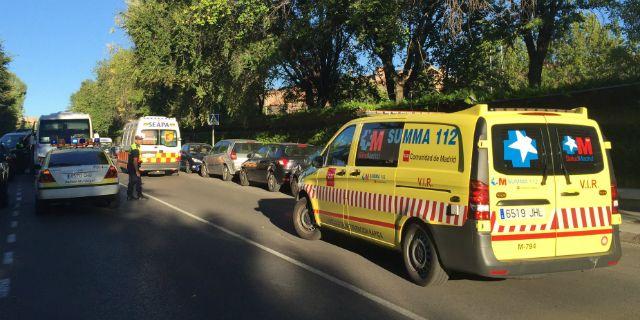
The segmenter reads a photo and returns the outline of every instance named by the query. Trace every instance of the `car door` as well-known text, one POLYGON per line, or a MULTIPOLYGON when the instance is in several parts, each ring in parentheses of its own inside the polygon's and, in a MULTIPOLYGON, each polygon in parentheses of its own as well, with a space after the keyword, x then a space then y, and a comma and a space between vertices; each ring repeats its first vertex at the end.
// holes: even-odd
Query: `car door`
POLYGON ((242 165, 243 170, 244 170, 249 181, 256 181, 256 170, 259 162, 264 159, 267 155, 268 151, 268 146, 261 146, 256 152, 249 154, 250 156, 242 165))
POLYGON ((490 130, 491 147, 488 157, 493 160, 489 170, 489 201, 491 213, 491 236, 493 252, 498 260, 528 259, 554 257, 556 253, 556 179, 553 168, 553 151, 550 146, 548 127, 544 116, 528 116, 517 119, 507 118, 487 122, 492 126, 490 130))
POLYGON ((347 174, 347 170, 352 162, 352 153, 356 129, 356 124, 343 128, 331 141, 323 153, 324 166, 317 170, 316 177, 317 181, 314 196, 317 200, 317 207, 315 211, 323 225, 326 225, 344 230, 349 230, 346 218, 346 199, 349 183, 349 179, 347 174))
POLYGON ((557 231, 556 256, 561 256, 596 253, 608 251, 611 245, 612 235, 611 179, 608 169, 605 165, 605 156, 604 144, 596 124, 569 124, 556 122, 549 124, 551 139, 555 153, 555 168, 557 231))
POLYGON ((207 164, 210 174, 221 174, 221 166, 224 162, 222 157, 228 148, 229 142, 224 140, 222 140, 215 144, 215 145, 210 156, 207 157, 207 164))
POLYGON ((366 238, 391 244, 396 240, 396 213, 394 209, 395 179, 398 162, 400 144, 404 125, 402 122, 374 122, 372 123, 364 123, 355 141, 357 145, 355 150, 355 162, 353 168, 347 168, 348 188, 346 206, 346 212, 349 227, 352 232, 366 238))

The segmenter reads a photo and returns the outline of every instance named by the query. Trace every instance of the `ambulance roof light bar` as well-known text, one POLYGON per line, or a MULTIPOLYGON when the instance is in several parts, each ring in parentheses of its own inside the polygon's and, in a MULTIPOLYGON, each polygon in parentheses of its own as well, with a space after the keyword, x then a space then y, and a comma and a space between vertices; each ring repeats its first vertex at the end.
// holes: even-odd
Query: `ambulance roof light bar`
POLYGON ((546 108, 530 108, 508 107, 503 108, 501 107, 493 107, 488 109, 488 111, 508 111, 531 112, 546 112, 567 113, 571 113, 579 115, 587 116, 587 108, 581 107, 570 109, 546 108))

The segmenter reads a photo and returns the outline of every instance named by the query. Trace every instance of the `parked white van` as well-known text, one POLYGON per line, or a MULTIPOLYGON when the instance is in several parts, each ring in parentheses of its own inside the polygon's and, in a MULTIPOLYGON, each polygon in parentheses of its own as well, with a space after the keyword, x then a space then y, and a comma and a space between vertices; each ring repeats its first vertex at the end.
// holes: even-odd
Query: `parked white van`
POLYGON ((129 122, 125 126, 117 157, 118 167, 125 171, 127 167, 127 163, 130 149, 136 135, 143 136, 143 141, 140 150, 142 163, 140 170, 144 173, 155 173, 176 174, 179 172, 181 140, 179 126, 176 119, 158 116, 147 116, 129 122))

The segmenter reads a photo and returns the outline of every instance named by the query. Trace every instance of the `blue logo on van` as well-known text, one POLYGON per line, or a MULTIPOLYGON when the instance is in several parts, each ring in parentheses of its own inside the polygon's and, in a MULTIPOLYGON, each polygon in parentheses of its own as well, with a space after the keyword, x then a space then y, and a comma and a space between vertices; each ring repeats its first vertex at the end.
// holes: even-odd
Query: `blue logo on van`
POLYGON ((504 155, 504 161, 511 161, 513 168, 531 168, 531 160, 537 160, 538 156, 536 140, 527 136, 525 130, 508 130, 508 139, 503 141, 504 155))
POLYGON ((570 155, 574 155, 578 149, 578 145, 576 144, 576 140, 574 139, 570 136, 564 136, 562 147, 566 154, 570 155))

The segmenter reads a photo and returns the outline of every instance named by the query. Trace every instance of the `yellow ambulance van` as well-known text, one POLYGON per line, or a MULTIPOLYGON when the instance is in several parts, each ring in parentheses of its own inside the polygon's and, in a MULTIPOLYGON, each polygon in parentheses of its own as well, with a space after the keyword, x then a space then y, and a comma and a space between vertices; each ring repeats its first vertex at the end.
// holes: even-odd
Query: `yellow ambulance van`
POLYGON ((452 271, 499 278, 564 271, 590 269, 615 265, 621 257, 619 230, 621 219, 617 205, 617 190, 609 153, 612 143, 605 141, 597 123, 588 118, 585 107, 570 110, 530 109, 491 109, 483 104, 456 113, 401 112, 381 112, 349 122, 341 128, 324 149, 304 178, 293 216, 293 224, 300 237, 307 239, 320 239, 320 228, 334 229, 400 251, 409 277, 416 283, 424 286, 444 283, 452 271))

